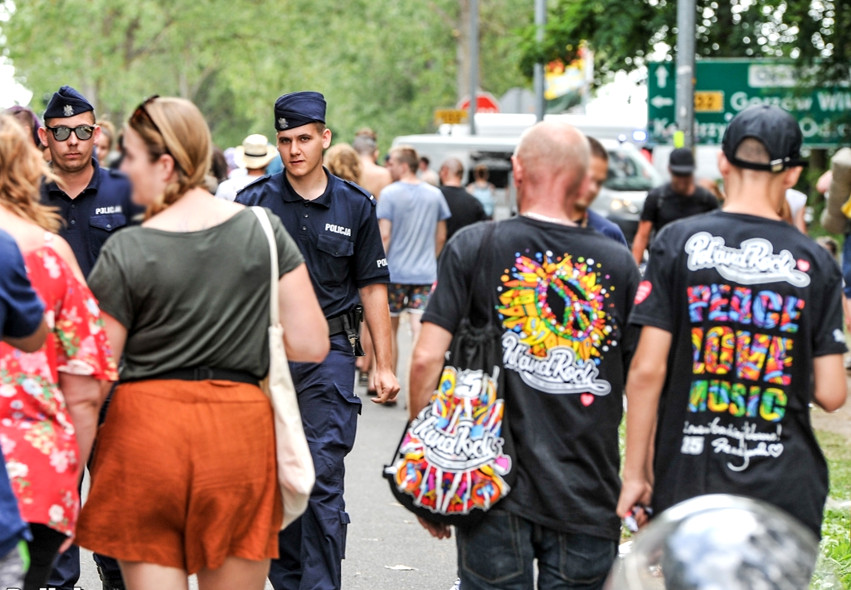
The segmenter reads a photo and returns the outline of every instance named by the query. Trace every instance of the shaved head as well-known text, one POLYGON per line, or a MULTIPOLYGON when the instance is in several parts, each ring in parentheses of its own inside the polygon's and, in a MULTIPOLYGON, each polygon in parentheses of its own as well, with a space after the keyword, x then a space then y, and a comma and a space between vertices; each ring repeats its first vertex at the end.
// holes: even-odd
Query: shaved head
POLYGON ((528 128, 522 135, 513 157, 522 168, 525 181, 532 185, 545 184, 558 177, 564 185, 568 195, 577 194, 586 177, 590 158, 590 148, 586 137, 575 128, 564 123, 545 121, 528 128))
POLYGON ((463 177, 464 169, 463 165, 459 159, 455 158, 449 158, 442 163, 441 169, 446 170, 447 174, 454 178, 460 179, 463 177))
POLYGON ((367 135, 357 135, 352 142, 352 146, 358 154, 372 156, 376 150, 377 146, 375 139, 367 135))

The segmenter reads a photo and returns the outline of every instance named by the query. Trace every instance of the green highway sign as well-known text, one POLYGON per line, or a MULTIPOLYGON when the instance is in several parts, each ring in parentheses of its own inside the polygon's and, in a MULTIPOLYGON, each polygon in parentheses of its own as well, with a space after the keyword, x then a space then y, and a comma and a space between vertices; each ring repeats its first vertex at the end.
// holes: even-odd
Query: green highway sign
MULTIPOLYGON (((791 62, 739 59, 707 59, 697 61, 695 71, 695 143, 700 144, 720 144, 727 123, 739 112, 752 105, 769 104, 780 106, 796 117, 802 129, 806 146, 831 148, 847 144, 851 135, 851 90, 847 87, 802 87, 801 74, 791 62)), ((656 144, 671 144, 676 127, 676 77, 673 62, 650 62, 648 66, 648 133, 656 144)))

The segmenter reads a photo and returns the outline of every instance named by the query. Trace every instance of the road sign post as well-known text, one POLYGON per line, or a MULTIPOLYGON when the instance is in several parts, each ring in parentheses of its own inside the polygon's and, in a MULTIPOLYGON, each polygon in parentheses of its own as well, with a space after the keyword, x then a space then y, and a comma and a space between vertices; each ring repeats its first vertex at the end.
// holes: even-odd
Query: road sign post
POLYGON ((683 133, 683 145, 679 147, 693 148, 695 140, 694 135, 694 81, 695 59, 695 23, 696 9, 694 0, 677 0, 677 17, 678 31, 677 38, 676 107, 676 123, 678 130, 683 133))

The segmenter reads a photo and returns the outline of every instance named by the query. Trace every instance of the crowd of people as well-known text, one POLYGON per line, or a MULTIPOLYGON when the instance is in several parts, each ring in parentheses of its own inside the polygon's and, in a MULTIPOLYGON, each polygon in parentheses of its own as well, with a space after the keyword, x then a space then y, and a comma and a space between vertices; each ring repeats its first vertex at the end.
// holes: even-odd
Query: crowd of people
MULTIPOLYGON (((541 122, 522 134, 512 160, 518 215, 494 222, 493 185, 478 167, 466 189, 464 165, 451 157, 436 172, 412 147, 394 147, 380 166, 376 135, 368 127, 333 145, 323 95, 311 91, 285 93, 274 102, 274 142, 254 132, 236 149, 216 152, 203 113, 186 99, 154 96, 140 103, 120 130, 96 118, 93 105, 71 86, 54 92, 42 116, 19 106, 0 116, 0 437, 5 469, 0 469, 0 587, 72 589, 81 574, 78 545, 91 549, 105 590, 183 588, 194 573, 200 588, 263 588, 267 578, 276 590, 340 589, 349 518, 344 497, 345 458, 354 445, 361 400, 354 390, 358 370, 374 404, 396 404, 399 316, 408 312, 414 340, 406 403, 412 419, 429 401, 469 299, 471 320, 493 323, 502 334, 505 398, 519 479, 506 497, 473 526, 456 526, 458 586, 464 590, 602 588, 617 553, 624 517, 640 525, 681 501, 713 492, 739 494, 775 505, 818 537, 827 493, 827 467, 808 420, 811 401, 830 412, 845 402, 842 276, 832 255, 797 228, 793 193, 802 168, 800 127, 778 107, 752 107, 735 116, 725 132, 718 165, 724 181, 723 202, 695 182, 692 152, 674 149, 669 164, 672 181, 649 194, 631 251, 620 228, 589 208, 608 175, 608 153, 598 141, 563 123, 541 122), (279 315, 316 481, 305 514, 283 530, 272 407, 259 385, 268 372, 269 249, 258 215, 269 216, 278 251, 279 315), (626 394, 626 457, 621 483, 618 433, 626 394), (498 228, 491 253, 477 255, 489 223, 498 228), (80 482, 88 465, 92 487, 81 509, 80 482)), ((433 537, 448 538, 450 527, 420 518, 433 537)))

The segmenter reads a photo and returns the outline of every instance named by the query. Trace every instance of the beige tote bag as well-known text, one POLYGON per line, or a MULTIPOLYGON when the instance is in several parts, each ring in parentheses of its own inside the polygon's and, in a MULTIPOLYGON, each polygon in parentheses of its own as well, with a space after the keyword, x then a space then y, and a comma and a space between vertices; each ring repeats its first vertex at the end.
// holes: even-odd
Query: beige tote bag
POLYGON ((269 397, 273 408, 276 445, 277 473, 283 499, 283 518, 281 530, 301 516, 306 509, 315 478, 314 466, 302 425, 296 392, 289 369, 283 341, 283 329, 280 323, 278 303, 278 263, 277 246, 273 230, 266 211, 259 207, 251 207, 266 235, 269 244, 271 268, 270 325, 268 329, 270 361, 268 375, 260 386, 269 397))

